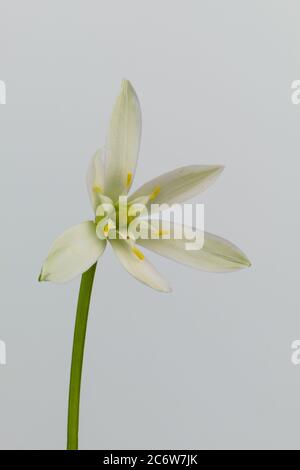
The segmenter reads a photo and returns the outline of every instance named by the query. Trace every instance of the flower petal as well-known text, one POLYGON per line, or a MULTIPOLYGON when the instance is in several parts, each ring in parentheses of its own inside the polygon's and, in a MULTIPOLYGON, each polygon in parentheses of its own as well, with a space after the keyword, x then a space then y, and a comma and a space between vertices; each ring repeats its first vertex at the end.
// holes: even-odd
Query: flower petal
POLYGON ((202 192, 215 181, 219 174, 223 171, 224 167, 216 165, 193 165, 180 168, 164 174, 146 183, 130 196, 129 201, 145 196, 150 196, 150 202, 157 204, 168 203, 166 204, 181 203, 193 197, 202 192))
POLYGON ((99 240, 96 235, 94 222, 90 221, 86 221, 67 230, 59 237, 55 240, 43 265, 39 279, 40 281, 65 282, 88 270, 98 259, 102 254, 106 245, 106 241, 99 240))
POLYGON ((95 212, 97 207, 100 203, 100 197, 103 193, 104 189, 104 176, 103 155, 104 151, 100 148, 94 155, 91 160, 88 168, 87 177, 87 186, 89 195, 93 209, 95 212))
MULTIPOLYGON (((153 251, 161 255, 174 260, 188 266, 206 271, 215 272, 229 272, 251 266, 250 262, 244 253, 240 249, 230 242, 218 236, 205 232, 196 231, 189 227, 183 227, 183 238, 181 239, 151 239, 140 239, 136 240, 137 244, 153 251), (193 249, 187 248, 187 243, 193 243, 191 239, 192 232, 198 235, 199 240, 202 240, 203 245, 201 249, 193 249)), ((171 233, 173 233, 174 225, 171 229, 171 233)))
POLYGON ((141 111, 139 101, 134 89, 128 80, 123 80, 120 94, 115 104, 111 118, 106 147, 105 174, 105 194, 116 201, 119 195, 126 195, 131 185, 135 171, 140 146, 141 130, 141 111))
POLYGON ((146 259, 142 253, 129 242, 124 240, 109 240, 119 260, 125 269, 134 277, 141 282, 156 290, 164 292, 170 292, 171 290, 167 282, 156 270, 150 262, 146 259))

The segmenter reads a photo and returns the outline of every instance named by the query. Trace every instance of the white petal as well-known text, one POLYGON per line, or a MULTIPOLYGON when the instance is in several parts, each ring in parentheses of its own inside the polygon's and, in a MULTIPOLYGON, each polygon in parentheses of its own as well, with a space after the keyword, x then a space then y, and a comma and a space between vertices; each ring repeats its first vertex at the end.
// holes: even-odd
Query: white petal
POLYGON ((106 241, 99 240, 96 235, 94 222, 90 221, 86 221, 67 230, 59 237, 54 241, 47 258, 44 263, 42 269, 39 279, 41 281, 64 282, 69 280, 86 271, 95 263, 102 254, 106 245, 106 241))
POLYGON ((170 292, 171 290, 167 282, 156 270, 151 263, 138 252, 130 242, 122 240, 110 240, 112 246, 123 267, 134 277, 138 280, 152 288, 164 292, 170 292))
POLYGON ((181 203, 193 197, 202 192, 213 183, 223 170, 225 167, 214 165, 193 165, 191 166, 186 166, 164 174, 146 183, 130 196, 129 201, 130 201, 143 196, 150 196, 150 201, 154 204, 161 204, 166 203, 168 204, 181 203))
POLYGON ((141 134, 141 111, 139 102, 135 91, 129 81, 123 80, 120 94, 115 104, 111 118, 106 147, 105 170, 105 194, 116 201, 119 195, 126 195, 131 185, 135 171, 139 151, 141 134))
POLYGON ((88 191, 92 206, 95 212, 97 207, 100 203, 99 199, 104 190, 104 177, 103 154, 103 150, 99 149, 94 155, 91 160, 88 168, 87 177, 87 185, 88 191))
MULTIPOLYGON (((188 227, 184 227, 186 236, 181 239, 148 239, 146 240, 138 239, 136 243, 161 255, 174 260, 188 266, 206 271, 217 272, 229 272, 251 266, 251 264, 247 257, 240 249, 230 242, 218 236, 205 232, 198 232, 199 241, 204 236, 204 242, 202 248, 195 250, 187 249, 187 244, 192 243, 190 236, 192 229, 188 227)), ((172 234, 173 228, 170 229, 172 234)))

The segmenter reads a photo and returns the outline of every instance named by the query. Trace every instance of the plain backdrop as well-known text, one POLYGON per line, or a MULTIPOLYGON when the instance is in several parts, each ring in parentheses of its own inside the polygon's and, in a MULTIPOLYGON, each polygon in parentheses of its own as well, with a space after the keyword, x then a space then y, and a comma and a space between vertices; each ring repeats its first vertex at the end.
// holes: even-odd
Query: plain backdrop
POLYGON ((291 363, 291 342, 300 338, 299 285, 300 106, 291 103, 291 82, 300 78, 300 5, 298 0, 151 0, 65 0, 37 1, 0 0, 0 77, 7 85, 7 105, 0 105, 0 159, 1 258, 0 337, 7 345, 7 366, 0 366, 0 449, 64 449, 66 438, 67 397, 72 340, 79 279, 61 286, 37 282, 40 267, 54 238, 68 227, 93 217, 85 185, 85 175, 90 156, 104 143, 109 115, 123 77, 130 79, 139 95, 143 113, 143 138, 134 188, 156 175, 186 164, 225 164, 225 173, 197 201, 205 204, 207 229, 238 244, 254 263, 251 269, 231 274, 209 274, 193 270, 154 255, 148 255, 173 286, 173 294, 159 294, 136 282, 123 269, 109 249, 97 269, 89 320, 82 389, 80 444, 81 449, 254 449, 300 449, 300 368, 291 363))

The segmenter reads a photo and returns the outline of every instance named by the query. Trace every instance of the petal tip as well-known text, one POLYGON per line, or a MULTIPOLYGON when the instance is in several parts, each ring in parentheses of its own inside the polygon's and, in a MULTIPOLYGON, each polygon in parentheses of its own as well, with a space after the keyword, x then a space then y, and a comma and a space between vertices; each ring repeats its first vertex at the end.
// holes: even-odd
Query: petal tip
POLYGON ((216 173, 216 174, 220 174, 224 171, 225 167, 224 165, 215 165, 212 167, 212 171, 216 173))
POLYGON ((248 259, 246 255, 243 255, 242 259, 239 260, 240 268, 241 269, 250 268, 252 265, 251 261, 248 259))
POLYGON ((134 102, 139 102, 136 91, 132 84, 129 80, 124 78, 121 83, 120 98, 121 96, 130 98, 134 100, 134 102))
POLYGON ((122 78, 121 87, 121 93, 126 93, 130 90, 133 90, 133 87, 130 81, 129 80, 124 78, 123 80, 122 78))
POLYGON ((160 292, 168 294, 168 293, 172 293, 173 289, 171 288, 173 287, 167 286, 166 287, 160 290, 160 292))
POLYGON ((38 277, 38 282, 42 282, 47 280, 47 278, 43 271, 43 268, 42 268, 40 273, 38 277))

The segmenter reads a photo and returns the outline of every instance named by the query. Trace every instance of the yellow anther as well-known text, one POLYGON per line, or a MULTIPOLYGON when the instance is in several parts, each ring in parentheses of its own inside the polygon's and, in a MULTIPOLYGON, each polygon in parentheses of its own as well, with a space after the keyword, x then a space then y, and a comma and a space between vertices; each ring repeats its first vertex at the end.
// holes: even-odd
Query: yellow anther
POLYGON ((156 186, 158 187, 155 187, 153 191, 150 195, 149 198, 151 201, 155 199, 157 197, 161 190, 160 186, 156 186))
POLYGON ((157 231, 157 235, 159 236, 163 236, 169 234, 169 231, 161 229, 157 231))
POLYGON ((92 188, 95 193, 102 193, 102 190, 100 186, 98 185, 94 185, 93 188, 92 188))
POLYGON ((126 184, 128 188, 131 184, 133 175, 130 171, 127 175, 127 179, 126 184))
POLYGON ((132 247, 132 251, 138 259, 142 261, 142 259, 143 261, 145 257, 143 253, 136 247, 132 247))
POLYGON ((103 229, 103 232, 106 237, 108 236, 109 230, 109 224, 106 224, 103 229))

